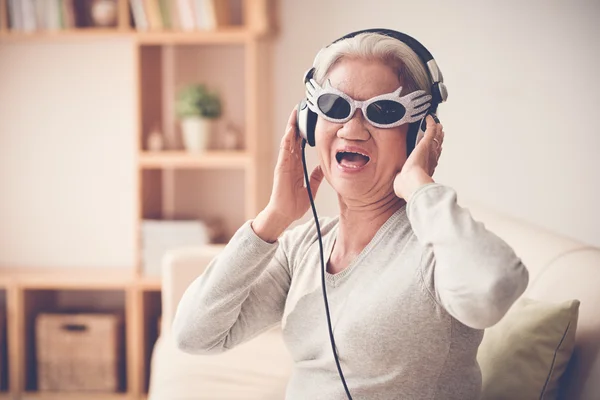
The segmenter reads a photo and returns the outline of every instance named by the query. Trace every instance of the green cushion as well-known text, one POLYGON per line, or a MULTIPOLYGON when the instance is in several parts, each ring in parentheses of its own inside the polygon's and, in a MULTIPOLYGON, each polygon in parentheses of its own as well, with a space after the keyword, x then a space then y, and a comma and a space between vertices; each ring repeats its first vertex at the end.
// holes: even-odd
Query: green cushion
POLYGON ((574 348, 580 301, 572 300, 558 304, 539 301, 526 298, 519 298, 501 321, 485 331, 483 339, 479 349, 477 358, 481 368, 483 381, 482 400, 549 399, 558 399, 558 383, 566 368, 574 348))

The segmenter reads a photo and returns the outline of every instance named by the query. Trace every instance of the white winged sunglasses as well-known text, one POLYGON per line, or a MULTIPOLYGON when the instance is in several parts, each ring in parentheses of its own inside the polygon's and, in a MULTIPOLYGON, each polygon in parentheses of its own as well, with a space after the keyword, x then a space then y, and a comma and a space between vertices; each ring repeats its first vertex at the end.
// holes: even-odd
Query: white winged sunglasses
POLYGON ((391 128, 418 121, 424 116, 430 106, 429 102, 432 97, 422 90, 418 90, 401 97, 402 86, 393 92, 380 95, 364 101, 356 101, 346 94, 332 87, 328 79, 323 89, 314 79, 310 79, 306 84, 308 108, 326 120, 335 123, 345 123, 352 118, 357 109, 361 109, 363 115, 369 123, 378 128, 391 128))

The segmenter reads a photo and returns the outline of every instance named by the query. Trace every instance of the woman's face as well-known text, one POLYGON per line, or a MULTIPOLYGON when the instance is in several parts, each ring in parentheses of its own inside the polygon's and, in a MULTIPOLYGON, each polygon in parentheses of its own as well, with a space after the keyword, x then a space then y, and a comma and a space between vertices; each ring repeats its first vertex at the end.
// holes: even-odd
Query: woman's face
MULTIPOLYGON (((337 193, 346 201, 357 201, 361 204, 372 204, 393 194, 393 180, 406 160, 406 136, 409 124, 387 129, 376 128, 365 119, 361 110, 356 110, 354 116, 344 124, 330 122, 322 118, 318 118, 315 134, 316 147, 322 169, 327 180, 337 193)), ((402 84, 392 68, 378 61, 350 58, 340 60, 330 71, 326 78, 330 81, 331 86, 343 92, 355 100, 365 101, 376 96, 393 92, 402 84)))

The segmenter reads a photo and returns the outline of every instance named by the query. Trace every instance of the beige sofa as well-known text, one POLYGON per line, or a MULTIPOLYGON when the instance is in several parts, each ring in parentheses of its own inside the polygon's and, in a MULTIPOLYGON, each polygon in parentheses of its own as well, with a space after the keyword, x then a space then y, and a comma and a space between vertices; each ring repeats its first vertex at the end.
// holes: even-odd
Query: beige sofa
MULTIPOLYGON (((181 295, 192 279, 201 274, 206 265, 218 250, 210 247, 204 248, 180 249, 169 254, 165 259, 163 274, 163 333, 156 344, 152 359, 149 400, 244 400, 248 399, 279 400, 284 398, 286 382, 291 370, 291 362, 278 329, 272 330, 235 349, 217 356, 191 356, 177 350, 169 333, 169 325, 181 295)), ((525 295, 532 298, 556 302, 575 298, 581 301, 575 349, 563 382, 564 398, 570 400, 600 400, 600 290, 600 249, 591 247, 473 205, 468 205, 474 217, 510 244, 530 270, 530 284, 525 295)))

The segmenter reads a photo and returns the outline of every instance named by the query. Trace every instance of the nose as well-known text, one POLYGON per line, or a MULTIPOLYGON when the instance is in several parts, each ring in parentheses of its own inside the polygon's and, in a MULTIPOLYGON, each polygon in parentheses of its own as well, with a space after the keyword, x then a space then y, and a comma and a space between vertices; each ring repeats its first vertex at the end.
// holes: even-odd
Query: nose
POLYGON ((344 123, 337 133, 338 137, 349 140, 364 141, 368 140, 370 137, 370 133, 367 126, 368 123, 364 117, 361 110, 357 109, 351 119, 344 123))

